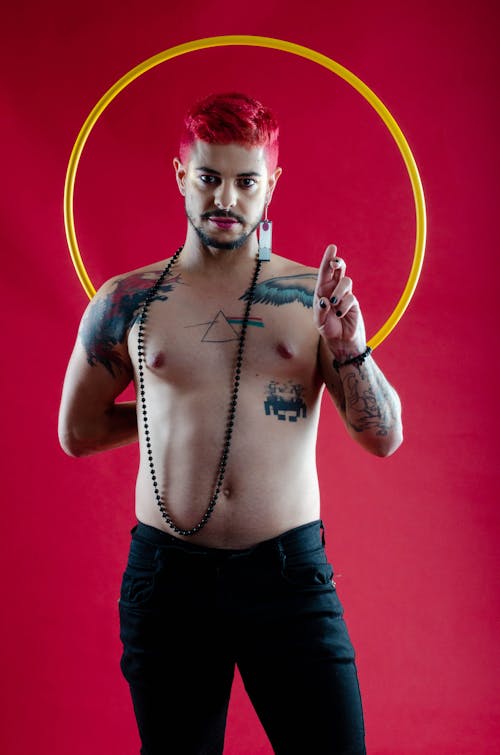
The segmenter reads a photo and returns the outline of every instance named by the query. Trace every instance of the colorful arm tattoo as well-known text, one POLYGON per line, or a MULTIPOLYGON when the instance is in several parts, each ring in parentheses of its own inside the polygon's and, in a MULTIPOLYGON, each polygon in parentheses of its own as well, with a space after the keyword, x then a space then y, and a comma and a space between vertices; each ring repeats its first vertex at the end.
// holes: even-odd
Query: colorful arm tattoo
MULTIPOLYGON (((80 330, 80 337, 87 354, 87 360, 90 365, 102 364, 114 378, 118 372, 128 368, 120 354, 113 349, 116 345, 124 343, 128 330, 133 324, 148 292, 154 283, 150 272, 136 274, 117 281, 113 289, 108 294, 94 299, 84 318, 80 330)), ((179 281, 180 276, 176 276, 164 282, 160 287, 154 300, 165 301, 169 293, 179 281)))
MULTIPOLYGON (((309 273, 299 275, 275 277, 259 283, 255 288, 253 300, 256 303, 271 304, 275 306, 279 306, 297 301, 307 308, 312 308, 314 291, 317 275, 309 273)), ((239 299, 247 301, 249 297, 249 289, 239 299)))

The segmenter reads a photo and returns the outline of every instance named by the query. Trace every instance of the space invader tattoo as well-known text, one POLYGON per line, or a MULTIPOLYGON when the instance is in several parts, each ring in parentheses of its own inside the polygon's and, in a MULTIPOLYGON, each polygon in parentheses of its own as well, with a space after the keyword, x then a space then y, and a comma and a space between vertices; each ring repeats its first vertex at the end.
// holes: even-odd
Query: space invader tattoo
POLYGON ((296 384, 291 380, 286 383, 280 383, 273 380, 268 384, 264 407, 266 416, 274 416, 281 421, 297 422, 299 418, 306 418, 307 414, 307 408, 303 398, 304 388, 300 384, 296 384))

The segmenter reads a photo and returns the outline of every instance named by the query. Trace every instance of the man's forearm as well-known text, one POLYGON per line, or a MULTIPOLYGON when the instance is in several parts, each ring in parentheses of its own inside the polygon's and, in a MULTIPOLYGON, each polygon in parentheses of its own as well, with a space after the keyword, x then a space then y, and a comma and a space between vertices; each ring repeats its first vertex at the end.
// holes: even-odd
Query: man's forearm
POLYGON ((114 403, 100 418, 87 417, 85 421, 81 420, 77 423, 68 422, 68 429, 64 432, 60 432, 61 445, 68 454, 76 457, 85 456, 101 451, 112 449, 136 442, 138 438, 136 408, 136 401, 114 403))
POLYGON ((397 393, 388 382, 371 357, 359 365, 350 364, 338 368, 344 394, 343 408, 349 433, 367 450, 381 456, 388 456, 397 449, 402 441, 401 405, 397 393))

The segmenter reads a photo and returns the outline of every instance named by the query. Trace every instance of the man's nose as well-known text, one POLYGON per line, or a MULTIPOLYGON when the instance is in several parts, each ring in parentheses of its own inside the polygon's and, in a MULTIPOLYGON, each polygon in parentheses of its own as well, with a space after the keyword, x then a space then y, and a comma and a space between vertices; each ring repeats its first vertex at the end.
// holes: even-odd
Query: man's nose
POLYGON ((237 201, 237 197, 235 189, 230 183, 223 183, 219 185, 215 194, 214 201, 217 208, 227 210, 236 205, 237 201))

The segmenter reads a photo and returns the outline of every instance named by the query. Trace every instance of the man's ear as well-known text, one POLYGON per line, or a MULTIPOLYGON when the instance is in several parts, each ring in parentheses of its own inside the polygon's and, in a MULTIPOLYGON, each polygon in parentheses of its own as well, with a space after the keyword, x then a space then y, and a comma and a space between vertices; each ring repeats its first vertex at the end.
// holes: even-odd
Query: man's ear
POLYGON ((180 192, 182 196, 185 196, 185 181, 187 173, 186 169, 178 157, 174 157, 173 163, 177 184, 180 192))
POLYGON ((266 195, 267 199, 266 204, 269 205, 271 201, 277 182, 282 173, 282 167, 277 167, 273 173, 268 177, 268 187, 266 195))

